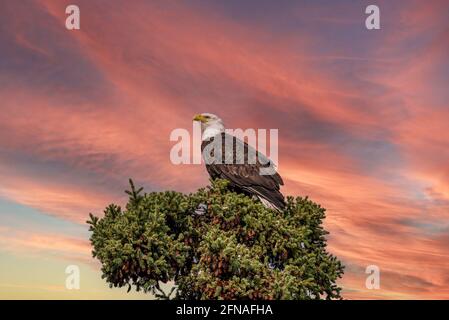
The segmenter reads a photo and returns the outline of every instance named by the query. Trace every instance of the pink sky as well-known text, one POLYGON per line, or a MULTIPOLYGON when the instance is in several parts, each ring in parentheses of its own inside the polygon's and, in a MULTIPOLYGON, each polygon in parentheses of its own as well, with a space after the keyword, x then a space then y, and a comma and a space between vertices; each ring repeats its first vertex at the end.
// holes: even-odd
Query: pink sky
POLYGON ((127 179, 131 177, 148 191, 172 189, 189 192, 208 184, 208 177, 203 165, 176 166, 170 163, 170 132, 176 128, 191 129, 192 115, 202 112, 212 112, 222 117, 229 128, 279 128, 279 170, 285 181, 283 194, 307 196, 327 208, 326 228, 330 231, 329 250, 345 262, 346 272, 340 283, 345 298, 373 299, 416 299, 449 298, 449 107, 448 102, 449 58, 449 4, 445 1, 376 1, 381 10, 381 29, 368 31, 364 25, 364 8, 370 3, 362 1, 290 1, 280 5, 275 1, 139 1, 75 1, 81 10, 81 31, 65 30, 65 7, 74 1, 6 1, 0 5, 0 200, 0 253, 5 252, 4 260, 13 255, 49 255, 98 267, 89 256, 88 233, 75 231, 68 235, 60 229, 59 220, 68 229, 79 230, 90 212, 99 214, 109 202, 123 203, 127 179), (381 269, 381 290, 365 289, 365 267, 374 264, 381 269), (26 222, 31 209, 36 221, 26 222))

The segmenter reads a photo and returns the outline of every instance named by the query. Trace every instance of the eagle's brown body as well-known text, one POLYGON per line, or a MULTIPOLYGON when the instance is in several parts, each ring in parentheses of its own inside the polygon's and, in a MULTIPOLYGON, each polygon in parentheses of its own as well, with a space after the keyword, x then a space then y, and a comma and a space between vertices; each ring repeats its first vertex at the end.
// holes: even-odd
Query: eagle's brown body
POLYGON ((217 178, 229 180, 231 188, 237 192, 241 192, 250 195, 255 195, 266 205, 281 211, 285 206, 284 197, 280 191, 280 185, 284 184, 279 174, 275 171, 272 163, 263 155, 243 141, 225 133, 221 133, 208 140, 203 141, 201 147, 203 154, 212 150, 209 156, 215 159, 212 163, 206 161, 206 169, 213 180, 217 178), (221 139, 221 156, 214 154, 215 149, 210 144, 214 142, 220 143, 214 140, 221 139), (261 169, 271 167, 273 170, 272 174, 265 175, 261 174, 261 169), (240 156, 243 161, 239 160, 239 156, 238 152, 244 152, 240 156), (228 142, 232 141, 232 145, 228 142))

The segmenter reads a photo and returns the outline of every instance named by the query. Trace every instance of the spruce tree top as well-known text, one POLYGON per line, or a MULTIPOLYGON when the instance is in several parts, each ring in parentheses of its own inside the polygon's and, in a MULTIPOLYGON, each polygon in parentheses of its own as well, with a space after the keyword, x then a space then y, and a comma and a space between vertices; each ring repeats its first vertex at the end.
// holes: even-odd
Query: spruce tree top
POLYGON ((89 220, 94 256, 101 262, 103 276, 111 287, 126 287, 153 293, 157 298, 198 299, 339 299, 341 288, 336 285, 336 280, 343 275, 343 266, 337 258, 326 251, 326 232, 321 225, 325 215, 325 209, 306 198, 288 196, 286 210, 280 212, 266 208, 257 200, 229 191, 226 180, 215 180, 211 186, 188 195, 173 191, 148 193, 142 194, 142 187, 137 191, 131 180, 131 190, 127 191, 129 198, 125 211, 113 203, 105 209, 103 219, 91 215, 89 220), (161 288, 161 282, 174 284, 169 294, 161 288))

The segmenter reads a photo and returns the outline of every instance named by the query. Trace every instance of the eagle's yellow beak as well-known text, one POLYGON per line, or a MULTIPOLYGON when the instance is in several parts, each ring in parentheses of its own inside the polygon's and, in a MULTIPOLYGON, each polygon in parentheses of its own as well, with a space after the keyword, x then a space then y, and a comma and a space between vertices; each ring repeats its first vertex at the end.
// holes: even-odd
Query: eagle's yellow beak
POLYGON ((204 116, 200 114, 196 115, 193 119, 193 121, 199 121, 203 123, 206 123, 207 122, 207 118, 204 116))

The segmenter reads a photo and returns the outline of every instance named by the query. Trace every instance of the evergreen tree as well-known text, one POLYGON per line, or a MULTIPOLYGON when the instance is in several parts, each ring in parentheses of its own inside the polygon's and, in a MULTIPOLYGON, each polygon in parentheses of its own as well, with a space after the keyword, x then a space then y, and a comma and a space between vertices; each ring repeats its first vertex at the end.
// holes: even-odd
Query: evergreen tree
POLYGON ((337 258, 326 251, 326 232, 321 225, 325 215, 325 209, 306 198, 287 197, 287 206, 283 212, 267 209, 257 200, 230 191, 227 187, 227 182, 223 180, 212 181, 212 185, 189 195, 171 191, 142 194, 142 188, 137 190, 130 179, 129 200, 124 211, 117 205, 111 204, 105 209, 103 218, 94 217, 91 213, 89 222, 92 234, 90 240, 93 246, 93 254, 102 264, 102 277, 113 287, 128 286, 128 292, 133 286, 139 291, 151 292, 160 299, 327 299, 341 298, 340 289, 335 282, 343 273, 343 266, 337 258), (167 293, 161 287, 161 283, 174 282, 172 290, 167 293))

